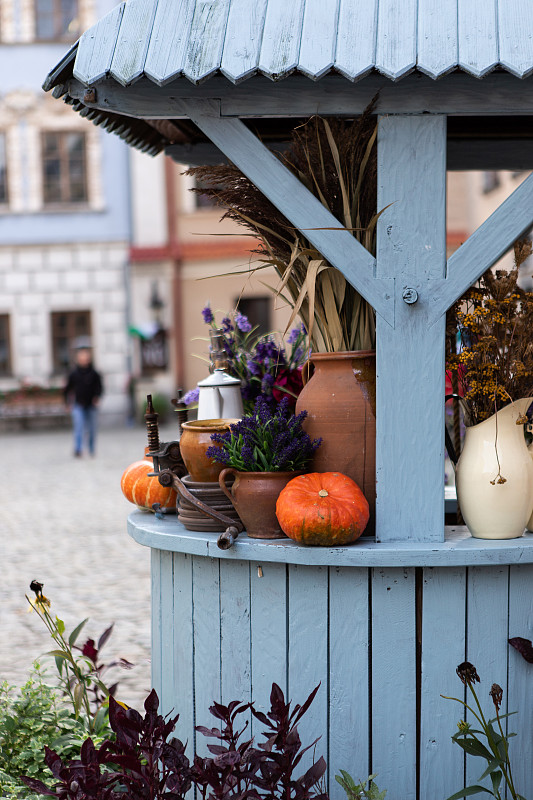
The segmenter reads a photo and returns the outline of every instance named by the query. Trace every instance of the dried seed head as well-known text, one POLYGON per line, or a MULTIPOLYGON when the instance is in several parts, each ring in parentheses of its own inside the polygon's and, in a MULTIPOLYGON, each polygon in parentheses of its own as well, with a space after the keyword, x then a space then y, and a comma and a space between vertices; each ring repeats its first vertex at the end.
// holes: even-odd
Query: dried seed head
POLYGON ((502 702, 503 692, 502 688, 497 684, 494 683, 491 688, 489 693, 493 701, 495 708, 499 711, 502 702))
POLYGON ((37 597, 38 597, 42 594, 43 584, 39 582, 36 580, 32 580, 30 584, 30 590, 34 592, 37 597))
POLYGON ((462 662, 456 669, 457 674, 461 681, 466 685, 471 684, 475 682, 480 682, 480 679, 477 673, 475 666, 469 662, 462 662))

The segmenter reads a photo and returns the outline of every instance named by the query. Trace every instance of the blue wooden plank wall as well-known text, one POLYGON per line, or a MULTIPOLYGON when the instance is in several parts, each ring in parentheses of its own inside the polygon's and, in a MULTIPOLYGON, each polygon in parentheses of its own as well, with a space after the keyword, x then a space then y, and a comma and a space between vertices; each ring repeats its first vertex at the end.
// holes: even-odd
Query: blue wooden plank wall
MULTIPOLYGON (((195 724, 212 724, 208 709, 213 700, 253 699, 260 710, 267 708, 272 681, 276 681, 294 702, 302 702, 315 685, 322 684, 312 707, 299 729, 306 744, 320 736, 315 756, 324 755, 329 765, 328 787, 334 800, 345 799, 333 776, 343 768, 360 780, 377 771, 379 788, 387 789, 387 800, 442 800, 463 786, 463 779, 477 781, 483 768, 478 758, 465 761, 459 747, 450 742, 458 721, 465 716, 462 706, 439 695, 463 696, 463 687, 455 673, 456 666, 468 657, 480 674, 479 696, 489 717, 493 708, 488 692, 493 681, 503 686, 505 709, 520 711, 509 719, 509 729, 519 734, 512 740, 517 790, 526 797, 532 797, 533 696, 531 667, 506 643, 509 636, 531 637, 533 626, 533 565, 473 567, 383 568, 308 566, 221 559, 152 550, 153 607, 153 683, 161 698, 163 712, 179 711, 178 736, 206 755, 205 737, 194 733, 195 724)), ((262 725, 252 723, 253 736, 260 736, 262 725)))

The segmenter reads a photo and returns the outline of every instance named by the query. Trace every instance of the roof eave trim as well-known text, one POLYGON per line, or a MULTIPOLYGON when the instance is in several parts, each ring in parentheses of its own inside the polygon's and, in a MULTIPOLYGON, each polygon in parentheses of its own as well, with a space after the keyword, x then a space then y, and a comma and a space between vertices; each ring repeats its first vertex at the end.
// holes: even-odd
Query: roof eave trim
POLYGON ((63 57, 61 60, 47 76, 42 85, 43 90, 47 92, 54 88, 58 84, 64 82, 63 77, 63 72, 68 71, 68 73, 65 77, 70 78, 73 70, 71 68, 75 61, 79 43, 79 39, 63 57))

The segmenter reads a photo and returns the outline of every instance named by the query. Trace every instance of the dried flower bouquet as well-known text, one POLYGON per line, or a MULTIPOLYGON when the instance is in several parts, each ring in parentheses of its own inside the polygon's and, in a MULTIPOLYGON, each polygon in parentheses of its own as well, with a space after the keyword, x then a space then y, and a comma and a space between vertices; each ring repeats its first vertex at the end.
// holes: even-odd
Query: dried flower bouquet
MULTIPOLYGON (((260 244, 253 252, 258 255, 261 268, 274 266, 280 281, 273 291, 291 305, 293 310, 287 331, 298 314, 308 330, 312 349, 319 352, 332 352, 375 349, 375 314, 372 308, 351 285, 339 271, 326 262, 316 249, 247 178, 233 165, 192 167, 187 173, 195 176, 203 186, 195 190, 212 198, 227 209, 224 215, 249 229, 260 244)), ((363 114, 355 120, 312 118, 292 131, 290 146, 280 157, 286 166, 370 252, 374 254, 377 218, 377 124, 372 114, 374 104, 373 100, 363 114)))
POLYGON ((452 383, 456 385, 468 408, 468 414, 465 418, 466 425, 476 425, 516 399, 533 396, 533 294, 525 292, 517 285, 518 269, 531 254, 533 249, 531 241, 527 239, 516 242, 514 250, 514 268, 509 272, 499 270, 494 273, 490 270, 483 275, 478 286, 472 288, 450 310, 447 321, 448 343, 447 369, 452 383))

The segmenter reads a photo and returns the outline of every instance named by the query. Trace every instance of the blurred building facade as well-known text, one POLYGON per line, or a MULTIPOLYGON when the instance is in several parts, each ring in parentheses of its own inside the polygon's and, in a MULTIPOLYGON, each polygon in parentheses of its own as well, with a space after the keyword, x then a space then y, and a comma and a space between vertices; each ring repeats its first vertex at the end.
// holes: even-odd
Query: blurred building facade
POLYGON ((40 86, 50 64, 58 60, 84 29, 113 6, 112 0, 2 0, 0 7, 0 259, 0 389, 14 388, 22 382, 61 386, 73 355, 73 346, 81 337, 92 342, 96 367, 103 373, 106 391, 102 406, 106 415, 118 417, 125 413, 128 364, 126 281, 130 236, 130 223, 127 199, 129 180, 127 147, 117 138, 106 135, 42 92, 40 86))

